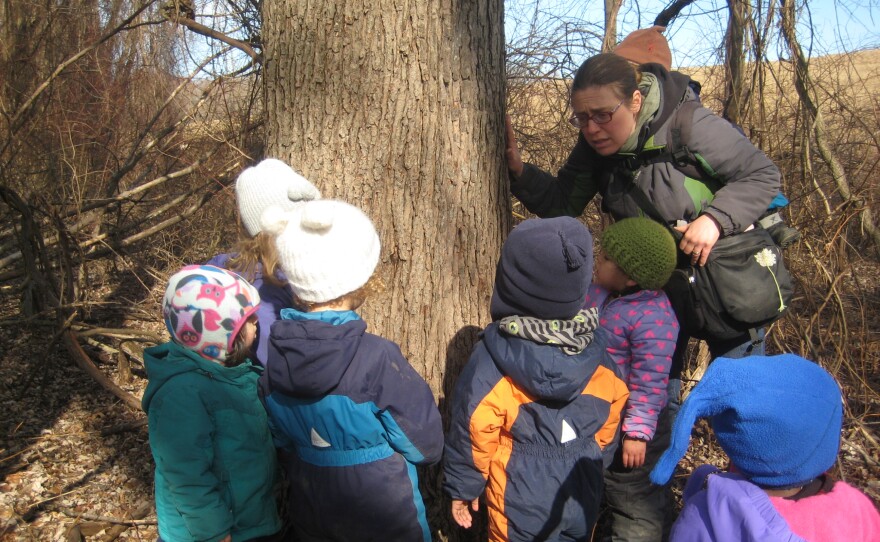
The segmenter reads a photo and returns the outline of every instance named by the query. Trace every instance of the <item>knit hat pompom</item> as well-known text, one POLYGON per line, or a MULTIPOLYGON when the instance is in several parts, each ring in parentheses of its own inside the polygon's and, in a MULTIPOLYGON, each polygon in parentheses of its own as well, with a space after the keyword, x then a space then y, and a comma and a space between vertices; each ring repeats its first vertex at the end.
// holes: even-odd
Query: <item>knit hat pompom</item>
POLYGON ((333 226, 335 217, 339 208, 335 206, 310 206, 303 209, 301 217, 301 223, 304 228, 319 233, 326 233, 333 226))
POLYGON ((262 161, 255 166, 247 168, 236 179, 236 196, 242 223, 249 236, 256 236, 261 230, 261 218, 266 209, 271 206, 278 206, 287 212, 302 202, 320 198, 320 192, 314 185, 280 160, 270 158, 262 161))
POLYGON ((371 277, 378 263, 381 248, 379 237, 370 219, 359 209, 344 202, 333 200, 315 200, 304 204, 289 212, 278 216, 273 210, 267 211, 264 221, 273 231, 277 231, 275 242, 281 267, 296 297, 305 302, 318 303, 334 300, 363 286, 371 277))
POLYGON ((677 257, 676 244, 671 234, 664 226, 653 220, 642 217, 634 217, 621 220, 609 226, 603 233, 600 244, 605 254, 625 273, 642 288, 652 290, 660 289, 665 285, 675 268, 677 257))
POLYGON ((495 284, 490 309, 493 320, 498 320, 507 316, 531 316, 544 319, 567 319, 572 317, 582 308, 592 275, 592 238, 588 229, 579 221, 570 217, 525 220, 514 228, 502 247, 501 254, 496 270, 495 284))
POLYGON ((285 211, 281 206, 269 206, 264 212, 261 218, 261 229, 262 231, 271 235, 276 236, 283 232, 288 223, 289 217, 289 212, 285 211))
POLYGON ((773 356, 755 356, 738 359, 716 358, 682 405, 673 426, 670 446, 660 458, 649 476, 653 483, 663 485, 669 480, 678 462, 687 451, 692 427, 697 418, 709 418, 714 434, 733 465, 748 479, 759 486, 770 488, 788 488, 801 486, 830 469, 835 463, 839 449, 843 407, 840 388, 832 376, 817 364, 792 354, 773 356))
POLYGON ((206 265, 201 266, 191 265, 183 268, 169 279, 163 301, 163 315, 166 326, 173 341, 211 361, 224 362, 239 331, 249 316, 255 312, 260 302, 258 291, 249 283, 234 273, 214 266, 206 265))
POLYGON ((668 42, 662 34, 666 27, 654 25, 650 28, 636 30, 624 38, 611 52, 637 64, 656 63, 662 65, 667 71, 671 70, 672 57, 668 42))

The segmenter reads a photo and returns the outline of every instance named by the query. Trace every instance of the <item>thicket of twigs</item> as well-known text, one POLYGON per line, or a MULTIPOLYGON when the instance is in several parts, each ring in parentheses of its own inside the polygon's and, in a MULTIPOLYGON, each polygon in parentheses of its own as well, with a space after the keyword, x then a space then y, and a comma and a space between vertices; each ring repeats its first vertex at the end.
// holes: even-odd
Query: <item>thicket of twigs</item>
MULTIPOLYGON (((20 1, 0 5, 0 208, 0 296, 2 300, 2 400, 9 414, 0 421, 0 512, 0 535, 39 540, 46 532, 25 529, 53 512, 106 526, 101 539, 112 540, 133 527, 150 528, 141 506, 133 506, 127 519, 90 512, 88 498, 68 502, 69 484, 36 484, 30 473, 36 458, 56 457, 45 451, 46 434, 66 410, 95 417, 65 435, 89 435, 98 441, 128 434, 115 451, 145 455, 131 462, 149 462, 137 397, 144 381, 139 355, 144 345, 161 340, 157 300, 166 277, 181 264, 200 261, 231 246, 237 235, 230 184, 245 165, 261 157, 262 125, 256 4, 231 4, 239 22, 232 39, 194 21, 190 6, 180 3, 134 5, 121 1, 35 7, 20 1), (59 375, 86 388, 71 370, 98 383, 84 392, 44 378, 59 375), (202 46, 181 38, 183 26, 213 40, 202 46), (109 392, 117 399, 107 408, 91 396, 109 392), (46 420, 36 414, 42 407, 56 416, 46 420)), ((786 254, 798 287, 789 314, 769 331, 771 352, 792 351, 818 361, 838 376, 847 394, 847 415, 840 471, 880 502, 878 427, 880 411, 880 301, 878 245, 870 211, 878 207, 877 51, 810 64, 812 105, 795 91, 794 62, 753 64, 751 92, 742 124, 784 171, 786 195, 793 201, 787 219, 801 230, 805 239, 786 254), (814 107, 823 114, 824 132, 816 129, 814 107)), ((564 161, 576 134, 566 121, 567 83, 560 73, 571 73, 588 45, 602 41, 595 28, 579 25, 535 29, 533 36, 509 46, 509 108, 522 147, 531 161, 553 170, 564 161), (560 39, 559 28, 577 33, 577 39, 560 39)), ((695 73, 704 83, 706 104, 719 109, 724 97, 720 70, 695 73)), ((595 231, 602 230, 599 208, 591 205, 587 219, 595 231)), ((719 451, 707 445, 693 460, 715 460, 719 451)), ((697 377, 703 359, 696 348, 690 364, 697 377)), ((141 474, 139 492, 149 494, 149 474, 141 474)))

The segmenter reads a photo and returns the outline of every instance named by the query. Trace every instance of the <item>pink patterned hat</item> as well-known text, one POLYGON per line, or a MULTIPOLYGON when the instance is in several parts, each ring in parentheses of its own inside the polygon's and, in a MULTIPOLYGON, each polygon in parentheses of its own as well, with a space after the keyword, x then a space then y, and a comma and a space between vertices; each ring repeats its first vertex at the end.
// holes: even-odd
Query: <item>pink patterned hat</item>
POLYGON ((235 338, 248 317, 255 312, 260 302, 259 294, 252 285, 234 273, 214 266, 204 265, 191 265, 183 268, 170 278, 163 301, 163 314, 166 326, 173 341, 211 361, 224 362, 235 338))

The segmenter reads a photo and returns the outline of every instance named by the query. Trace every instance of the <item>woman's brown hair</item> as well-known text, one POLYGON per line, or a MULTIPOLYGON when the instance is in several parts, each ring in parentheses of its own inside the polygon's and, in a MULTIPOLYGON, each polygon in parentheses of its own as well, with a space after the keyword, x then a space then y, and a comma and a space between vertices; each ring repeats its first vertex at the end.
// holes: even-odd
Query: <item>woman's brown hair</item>
POLYGON ((591 87, 611 86, 620 99, 625 99, 629 103, 633 94, 638 88, 641 78, 641 72, 622 57, 612 53, 603 53, 589 58, 581 64, 575 75, 572 85, 572 93, 591 87))

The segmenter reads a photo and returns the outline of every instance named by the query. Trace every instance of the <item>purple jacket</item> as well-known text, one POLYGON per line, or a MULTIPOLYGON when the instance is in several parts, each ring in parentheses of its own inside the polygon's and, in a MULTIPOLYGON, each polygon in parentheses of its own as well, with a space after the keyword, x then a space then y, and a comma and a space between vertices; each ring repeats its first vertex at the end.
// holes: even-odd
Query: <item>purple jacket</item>
MULTIPOLYGON (((254 279, 245 277, 259 292, 261 302, 257 310, 258 324, 258 332, 252 349, 253 361, 261 366, 266 366, 268 359, 268 348, 271 325, 279 319, 280 309, 292 307, 292 293, 286 284, 287 280, 280 270, 276 270, 276 277, 286 285, 282 287, 275 286, 264 281, 262 273, 262 267, 259 263, 254 279)), ((225 269, 228 262, 235 254, 219 254, 206 263, 225 269)))
POLYGON ((584 307, 599 307, 600 329, 607 343, 607 351, 618 366, 630 392, 622 423, 622 431, 628 436, 648 440, 652 439, 656 429, 659 413, 667 403, 667 386, 672 357, 679 331, 679 325, 665 293, 660 290, 643 290, 617 298, 611 298, 608 291, 596 285, 590 285, 584 307))
POLYGON ((744 542, 807 542, 792 531, 786 521, 774 507, 769 497, 762 489, 736 474, 723 473, 711 465, 703 465, 695 470, 688 481, 683 494, 684 505, 681 513, 671 529, 670 542, 721 542, 734 540, 744 542))

